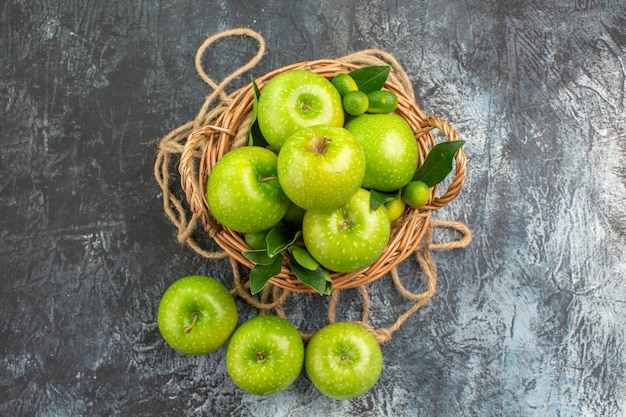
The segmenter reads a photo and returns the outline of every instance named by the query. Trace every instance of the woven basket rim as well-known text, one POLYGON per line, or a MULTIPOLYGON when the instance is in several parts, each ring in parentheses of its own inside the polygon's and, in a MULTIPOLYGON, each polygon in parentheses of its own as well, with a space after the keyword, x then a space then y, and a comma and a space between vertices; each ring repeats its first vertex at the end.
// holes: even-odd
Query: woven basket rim
MULTIPOLYGON (((242 265, 251 268, 255 265, 242 255, 241 251, 250 250, 241 233, 235 232, 217 222, 211 215, 205 192, 205 186, 212 167, 228 151, 247 144, 254 96, 252 82, 231 94, 232 99, 213 122, 191 133, 187 138, 179 163, 181 184, 191 211, 199 217, 206 231, 224 251, 242 265)), ((401 217, 393 222, 389 241, 382 255, 371 265, 359 271, 348 273, 331 273, 334 289, 355 288, 372 282, 383 276, 417 249, 430 221, 430 214, 452 201, 464 186, 466 174, 466 158, 462 148, 455 154, 454 177, 447 189, 439 196, 439 186, 432 187, 430 203, 418 209, 407 207, 401 217)), ((426 115, 406 92, 399 83, 393 81, 393 67, 384 88, 393 91, 399 98, 398 109, 394 112, 405 119, 414 132, 418 146, 418 165, 422 164, 429 151, 437 142, 432 130, 438 128, 448 140, 461 140, 451 124, 438 117, 426 115)), ((273 70, 254 80, 260 89, 272 78, 279 74, 290 70, 303 69, 319 73, 329 79, 341 72, 348 72, 361 66, 356 64, 330 59, 322 59, 311 61, 302 61, 273 70)), ((310 293, 316 291, 299 281, 289 267, 285 257, 281 272, 270 280, 273 285, 295 292, 310 293)))

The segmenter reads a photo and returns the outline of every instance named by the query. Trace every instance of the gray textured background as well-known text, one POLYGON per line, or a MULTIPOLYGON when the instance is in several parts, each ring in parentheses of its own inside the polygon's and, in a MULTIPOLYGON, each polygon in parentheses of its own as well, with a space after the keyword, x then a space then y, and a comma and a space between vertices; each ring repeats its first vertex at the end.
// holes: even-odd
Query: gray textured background
MULTIPOLYGON (((439 0, 286 2, 282 1, 133 1, 5 0, 0 3, 0 172, 0 416, 195 416, 199 415, 308 416, 625 416, 626 216, 626 8, 621 1, 517 1, 439 0), (226 373, 223 349, 201 358, 176 354, 161 340, 156 324, 158 301, 165 288, 180 276, 200 272, 230 282, 227 261, 206 261, 176 242, 174 229, 162 211, 161 194, 152 174, 157 139, 194 117, 209 89, 197 76, 192 64, 196 49, 207 36, 234 27, 251 27, 266 37, 268 49, 254 75, 298 61, 342 55, 373 46, 395 54, 412 78, 421 109, 449 120, 467 142, 469 181, 458 199, 438 213, 438 218, 465 221, 475 236, 470 248, 434 254, 439 270, 438 294, 383 346, 385 365, 379 384, 365 396, 344 403, 326 399, 314 389, 304 374, 284 393, 263 399, 236 390, 226 373)), ((222 50, 205 55, 206 70, 219 79, 252 54, 255 43, 232 40, 222 50)), ((373 321, 385 325, 403 305, 381 280, 373 286, 373 321)), ((304 311, 311 298, 295 299, 291 309, 295 323, 305 327, 304 311)), ((409 261, 400 268, 405 278, 418 274, 415 265, 409 261)), ((256 312, 239 302, 241 321, 256 312)), ((345 297, 347 308, 358 307, 358 298, 345 297)))

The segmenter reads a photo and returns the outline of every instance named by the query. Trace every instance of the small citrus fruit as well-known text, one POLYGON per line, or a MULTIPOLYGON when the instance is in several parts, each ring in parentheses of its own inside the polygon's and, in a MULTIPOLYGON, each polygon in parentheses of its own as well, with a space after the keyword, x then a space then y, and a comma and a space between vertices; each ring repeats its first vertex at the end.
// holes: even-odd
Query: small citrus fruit
POLYGON ((345 111, 349 114, 353 116, 357 116, 363 114, 368 109, 369 105, 368 96, 364 92, 356 90, 347 92, 343 98, 343 106, 345 111))
POLYGON ((354 80, 349 74, 345 73, 340 73, 333 78, 331 82, 335 87, 339 93, 341 97, 344 97, 346 93, 350 91, 354 91, 358 90, 358 86, 354 80))
POLYGON ((382 113, 380 114, 390 113, 397 109, 398 105, 398 98, 396 94, 391 91, 385 90, 378 90, 372 92, 367 95, 369 101, 369 105, 367 111, 369 113, 382 113))
POLYGON ((425 205, 430 199, 430 190, 427 184, 421 181, 412 181, 404 187, 402 193, 402 197, 407 204, 412 207, 419 207, 425 205))
POLYGON ((406 204, 404 200, 400 198, 395 198, 384 203, 389 215, 390 221, 394 221, 400 217, 404 211, 406 204))

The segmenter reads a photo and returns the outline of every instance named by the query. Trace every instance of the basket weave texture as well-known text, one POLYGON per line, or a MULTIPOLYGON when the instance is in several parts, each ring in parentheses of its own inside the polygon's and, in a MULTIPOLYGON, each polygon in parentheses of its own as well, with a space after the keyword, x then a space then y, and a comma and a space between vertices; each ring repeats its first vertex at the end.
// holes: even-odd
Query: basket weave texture
MULTIPOLYGON (((260 59, 264 51, 264 39, 255 32, 245 29, 235 29, 209 37, 199 49, 196 58, 196 69, 200 75, 213 89, 196 118, 171 132, 160 141, 155 170, 155 175, 163 191, 164 209, 178 229, 178 238, 206 258, 230 257, 235 276, 235 293, 261 309, 275 308, 280 315, 282 302, 290 292, 310 293, 315 291, 298 280, 285 261, 280 274, 271 279, 260 300, 250 297, 246 281, 238 275, 239 264, 251 269, 255 265, 240 254, 249 249, 242 234, 233 231, 218 223, 212 216, 206 199, 205 188, 211 170, 218 160, 231 150, 248 144, 254 97, 254 91, 251 83, 229 94, 224 91, 231 81, 252 68, 260 59), (222 38, 235 35, 255 38, 259 44, 258 52, 249 63, 236 70, 219 84, 206 75, 202 66, 202 56, 207 48, 222 38), (199 223, 224 252, 210 252, 200 246, 192 236, 199 223), (179 155, 178 171, 186 205, 172 191, 171 155, 179 155)), ((360 288, 364 298, 364 319, 368 316, 369 300, 364 286, 390 273, 397 290, 415 302, 391 327, 377 334, 364 320, 363 325, 375 334, 380 341, 388 340, 406 318, 432 297, 436 286, 436 269, 429 254, 432 249, 446 250, 467 246, 471 239, 471 232, 462 223, 433 220, 431 214, 455 199, 465 184, 466 174, 466 157, 462 148, 455 155, 452 175, 445 188, 433 187, 429 203, 418 209, 408 207, 400 218, 393 222, 389 243, 380 258, 370 266, 354 273, 333 273, 333 299, 330 307, 334 309, 339 289, 360 288), (426 288, 423 293, 413 294, 405 290, 395 267, 412 254, 416 255, 426 278, 426 288), (436 245, 431 243, 433 227, 451 228, 462 234, 459 240, 436 245)), ((410 80, 394 57, 380 50, 369 49, 337 59, 324 59, 295 63, 275 70, 254 79, 260 89, 273 77, 283 72, 298 69, 310 70, 330 79, 336 75, 367 65, 389 65, 391 69, 385 88, 394 92, 399 98, 398 109, 394 112, 405 119, 415 134, 421 164, 437 141, 433 131, 438 129, 448 141, 460 140, 459 135, 448 122, 438 117, 425 114, 416 104, 410 80)), ((334 319, 334 310, 329 312, 329 319, 334 319)))

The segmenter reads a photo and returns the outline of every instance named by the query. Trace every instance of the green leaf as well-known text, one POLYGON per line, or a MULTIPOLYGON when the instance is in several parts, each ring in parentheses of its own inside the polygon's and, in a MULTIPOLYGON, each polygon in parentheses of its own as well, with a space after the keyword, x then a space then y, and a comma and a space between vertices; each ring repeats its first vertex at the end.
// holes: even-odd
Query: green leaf
POLYGON ((296 232, 283 224, 279 224, 270 230, 266 238, 267 244, 267 252, 270 257, 274 257, 294 243, 299 237, 301 233, 298 229, 296 232))
POLYGON ((315 260, 305 248, 298 246, 293 245, 289 249, 290 253, 297 262, 300 265, 307 269, 314 271, 319 267, 319 263, 315 260))
POLYGON ((252 294, 256 294, 262 290, 270 279, 280 273, 282 266, 282 256, 275 256, 270 264, 266 265, 260 264, 256 264, 249 274, 250 284, 250 290, 252 294))
POLYGON ((332 279, 331 279, 329 271, 327 269, 323 269, 324 276, 326 281, 326 286, 324 291, 324 295, 330 295, 332 291, 333 288, 332 279))
POLYGON ((465 141, 449 141, 440 143, 434 146, 430 151, 421 167, 414 174, 412 181, 421 181, 432 187, 443 181, 452 170, 452 166, 453 158, 456 153, 466 142, 465 141))
POLYGON ((260 146, 264 147, 269 146, 262 134, 259 127, 258 120, 258 100, 260 96, 260 91, 257 85, 253 76, 251 74, 250 78, 254 89, 254 96, 252 113, 249 136, 249 146, 260 146))
POLYGON ((370 190, 370 206, 373 211, 377 210, 380 206, 384 204, 388 201, 401 198, 401 189, 393 193, 387 193, 375 190, 370 190))
POLYGON ((359 68, 350 72, 349 75, 353 78, 357 85, 359 90, 367 94, 380 89, 383 87, 388 77, 390 70, 390 66, 367 66, 365 67, 359 68))
POLYGON ((241 253, 247 259, 257 264, 264 265, 268 265, 274 262, 274 257, 269 256, 266 249, 260 249, 256 250, 245 251, 241 253))
POLYGON ((309 286, 321 295, 325 294, 327 286, 327 281, 322 267, 318 265, 317 269, 313 270, 308 269, 299 264, 291 252, 290 255, 290 265, 292 270, 298 279, 304 284, 309 286))

